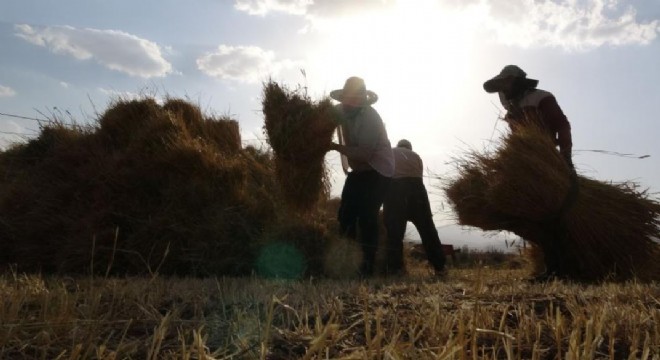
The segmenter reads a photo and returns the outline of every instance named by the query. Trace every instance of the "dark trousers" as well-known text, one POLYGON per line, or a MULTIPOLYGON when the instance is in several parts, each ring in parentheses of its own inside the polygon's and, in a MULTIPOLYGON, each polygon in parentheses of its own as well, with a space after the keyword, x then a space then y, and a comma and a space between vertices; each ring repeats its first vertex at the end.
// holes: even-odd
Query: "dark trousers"
POLYGON ((374 265, 378 242, 378 215, 383 202, 389 179, 383 176, 374 170, 349 173, 343 187, 338 215, 341 235, 357 240, 359 229, 363 255, 361 270, 361 275, 373 275, 374 265))
POLYGON ((403 239, 408 221, 413 223, 420 235, 428 260, 436 271, 443 271, 445 264, 445 258, 440 240, 433 219, 427 192, 421 178, 399 178, 390 180, 389 189, 384 202, 384 220, 388 235, 388 253, 387 259, 388 272, 396 273, 404 268, 403 257, 403 239))

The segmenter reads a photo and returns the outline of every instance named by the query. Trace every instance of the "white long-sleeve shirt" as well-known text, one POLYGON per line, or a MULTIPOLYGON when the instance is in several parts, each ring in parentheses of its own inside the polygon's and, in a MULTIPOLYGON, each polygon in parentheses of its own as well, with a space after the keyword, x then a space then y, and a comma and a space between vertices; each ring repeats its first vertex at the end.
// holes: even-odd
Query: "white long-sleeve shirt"
POLYGON ((365 106, 358 112, 352 116, 345 115, 342 105, 339 104, 335 107, 341 116, 341 127, 342 125, 346 143, 342 152, 348 159, 349 166, 355 171, 361 171, 374 169, 384 176, 391 177, 394 172, 394 158, 392 153, 391 144, 388 138, 386 130, 381 118, 377 111, 370 106, 365 106))

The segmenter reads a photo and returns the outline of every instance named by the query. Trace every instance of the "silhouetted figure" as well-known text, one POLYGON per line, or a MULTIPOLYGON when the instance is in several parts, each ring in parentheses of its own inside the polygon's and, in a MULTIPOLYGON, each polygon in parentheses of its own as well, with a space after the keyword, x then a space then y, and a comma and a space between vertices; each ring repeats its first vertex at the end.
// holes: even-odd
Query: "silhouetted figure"
POLYGON ((385 225, 388 233, 387 264, 387 272, 391 274, 399 273, 404 271, 403 246, 403 241, 408 221, 412 222, 418 230, 429 262, 438 274, 444 270, 445 262, 445 255, 432 217, 432 213, 427 192, 423 182, 423 162, 419 155, 412 150, 412 145, 408 140, 402 139, 392 151, 395 159, 395 170, 385 200, 383 209, 385 225))
POLYGON ((567 236, 567 231, 564 216, 577 199, 578 181, 572 159, 572 143, 571 126, 552 93, 537 88, 538 80, 527 78, 527 74, 519 67, 515 65, 506 65, 498 75, 486 81, 483 85, 485 91, 491 93, 497 92, 503 106, 507 111, 504 119, 509 125, 511 131, 515 131, 529 122, 534 122, 543 129, 559 147, 559 151, 571 170, 571 187, 559 212, 541 224, 544 229, 540 238, 527 240, 539 242, 543 249, 546 272, 538 276, 536 280, 544 280, 562 275, 562 248, 567 236))
POLYGON ((394 170, 394 161, 390 143, 381 117, 371 105, 377 101, 377 94, 367 90, 363 79, 356 77, 347 79, 343 88, 331 92, 330 97, 340 102, 336 107, 341 134, 340 144, 332 143, 332 149, 347 157, 350 168, 342 191, 340 207, 338 213, 341 234, 356 240, 359 227, 363 256, 361 271, 362 276, 373 275, 375 258, 378 244, 378 216, 388 184, 394 170))

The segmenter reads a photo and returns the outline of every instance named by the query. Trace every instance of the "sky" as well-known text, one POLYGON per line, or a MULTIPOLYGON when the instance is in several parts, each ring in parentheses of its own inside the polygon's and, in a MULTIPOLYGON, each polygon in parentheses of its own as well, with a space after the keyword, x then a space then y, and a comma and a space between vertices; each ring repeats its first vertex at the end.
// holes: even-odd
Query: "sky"
MULTIPOLYGON (((209 115, 229 116, 239 122, 244 143, 263 144, 262 86, 269 78, 291 88, 304 87, 311 98, 318 101, 340 87, 349 76, 361 76, 380 99, 373 107, 381 114, 392 143, 406 137, 425 162, 427 187, 442 241, 460 246, 497 246, 516 238, 508 234, 491 234, 456 226, 451 208, 443 198, 441 185, 452 176, 452 161, 467 151, 488 149, 507 129, 497 95, 484 93, 482 84, 508 64, 517 64, 545 90, 552 92, 572 125, 574 161, 579 174, 603 181, 634 181, 652 193, 660 192, 660 120, 660 0, 208 0, 0 0, 0 147, 38 135, 39 119, 55 117, 80 123, 93 122, 114 99, 144 96, 185 98, 197 104, 209 115)), ((339 195, 345 178, 336 152, 327 155, 333 185, 332 194, 339 195)))

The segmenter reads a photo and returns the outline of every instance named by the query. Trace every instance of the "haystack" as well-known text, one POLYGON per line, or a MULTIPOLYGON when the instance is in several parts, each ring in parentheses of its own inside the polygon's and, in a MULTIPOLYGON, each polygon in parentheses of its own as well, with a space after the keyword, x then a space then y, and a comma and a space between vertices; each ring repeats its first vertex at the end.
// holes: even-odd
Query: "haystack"
POLYGON ((535 244, 544 252, 551 246, 560 248, 566 278, 593 281, 608 279, 615 280, 637 279, 645 281, 660 280, 660 245, 653 240, 660 237, 660 204, 632 184, 612 184, 577 175, 579 188, 576 199, 568 200, 571 184, 571 171, 556 150, 555 145, 542 129, 530 125, 503 138, 498 148, 490 153, 473 152, 458 160, 458 175, 444 189, 456 213, 460 224, 478 227, 484 230, 503 230, 510 231, 535 244), (551 245, 541 239, 549 239, 557 229, 555 220, 562 211, 567 235, 551 245), (568 210, 564 209, 565 201, 573 202, 568 210))
POLYGON ((302 89, 290 90, 270 80, 264 87, 263 110, 265 117, 264 129, 268 142, 272 148, 275 156, 276 174, 285 200, 292 209, 302 212, 309 210, 315 205, 321 196, 327 195, 329 188, 329 183, 324 160, 324 156, 329 150, 336 124, 333 117, 333 106, 328 98, 314 104, 302 89))
POLYGON ((81 273, 141 273, 157 271, 162 274, 246 274, 251 272, 262 234, 276 216, 276 201, 270 189, 274 188, 272 158, 265 151, 242 148, 237 121, 204 116, 197 106, 182 100, 170 99, 162 106, 152 99, 130 100, 117 100, 91 127, 68 127, 58 123, 45 126, 38 137, 0 153, 0 265, 17 264, 19 271, 81 273))
POLYGON ((217 150, 223 153, 229 153, 234 154, 238 153, 242 146, 239 127, 237 121, 225 117, 217 118, 208 118, 203 115, 199 107, 181 99, 168 99, 163 105, 163 109, 184 121, 186 129, 192 138, 201 139, 212 143, 217 150))

